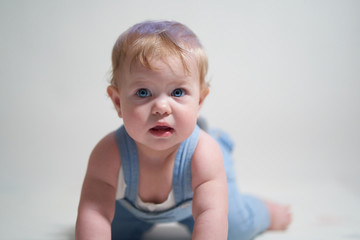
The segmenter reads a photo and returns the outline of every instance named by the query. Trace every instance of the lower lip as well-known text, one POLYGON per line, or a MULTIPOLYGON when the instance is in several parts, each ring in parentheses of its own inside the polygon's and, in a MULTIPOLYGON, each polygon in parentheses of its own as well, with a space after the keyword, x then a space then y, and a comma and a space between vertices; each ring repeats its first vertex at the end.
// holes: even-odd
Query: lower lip
POLYGON ((150 129, 150 133, 154 136, 159 137, 163 137, 163 138, 171 136, 173 133, 173 129, 169 130, 156 130, 150 129))

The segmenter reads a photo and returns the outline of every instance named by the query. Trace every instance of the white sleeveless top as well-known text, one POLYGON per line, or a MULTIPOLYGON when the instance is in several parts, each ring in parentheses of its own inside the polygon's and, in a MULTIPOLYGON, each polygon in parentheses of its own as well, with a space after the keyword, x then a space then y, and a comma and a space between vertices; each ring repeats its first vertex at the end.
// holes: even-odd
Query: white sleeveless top
MULTIPOLYGON (((175 202, 173 190, 171 190, 167 199, 163 202, 158 204, 147 202, 143 202, 139 196, 137 196, 136 205, 136 207, 142 210, 149 211, 149 212, 158 211, 163 211, 171 208, 175 206, 176 204, 175 202)), ((121 166, 120 170, 116 195, 116 199, 123 199, 125 195, 126 184, 124 178, 123 168, 121 166)))

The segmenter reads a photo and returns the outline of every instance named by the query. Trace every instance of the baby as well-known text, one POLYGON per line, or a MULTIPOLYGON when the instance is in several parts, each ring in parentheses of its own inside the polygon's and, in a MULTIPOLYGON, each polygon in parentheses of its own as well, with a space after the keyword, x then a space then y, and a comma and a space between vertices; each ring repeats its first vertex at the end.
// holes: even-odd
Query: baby
POLYGON ((195 34, 187 27, 177 22, 165 21, 147 21, 135 25, 122 34, 115 43, 112 54, 112 74, 111 84, 107 90, 119 117, 123 119, 123 126, 103 138, 95 147, 90 157, 80 199, 76 229, 76 239, 141 239, 142 235, 156 223, 177 222, 186 226, 192 234, 192 239, 252 239, 266 230, 285 230, 290 223, 291 217, 289 207, 240 193, 236 185, 235 174, 231 154, 232 142, 228 135, 219 130, 210 130, 203 124, 198 124, 199 114, 202 105, 209 92, 209 88, 205 80, 208 65, 206 53, 195 34))

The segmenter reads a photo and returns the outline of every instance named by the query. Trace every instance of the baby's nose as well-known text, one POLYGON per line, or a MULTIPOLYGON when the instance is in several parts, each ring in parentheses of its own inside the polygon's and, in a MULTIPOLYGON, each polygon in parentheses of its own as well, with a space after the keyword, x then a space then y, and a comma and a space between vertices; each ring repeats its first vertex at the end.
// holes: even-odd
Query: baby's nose
POLYGON ((159 98, 155 100, 152 111, 153 114, 158 115, 168 115, 172 113, 170 104, 167 98, 165 97, 159 97, 159 98))

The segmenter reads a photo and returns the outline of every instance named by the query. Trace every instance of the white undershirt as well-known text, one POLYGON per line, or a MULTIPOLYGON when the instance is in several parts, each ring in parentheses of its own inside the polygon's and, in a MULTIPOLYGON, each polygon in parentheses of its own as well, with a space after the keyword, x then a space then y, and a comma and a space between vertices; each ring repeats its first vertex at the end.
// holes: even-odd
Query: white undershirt
MULTIPOLYGON (((151 212, 156 211, 163 211, 171 208, 175 206, 175 201, 174 196, 173 189, 172 189, 169 194, 168 199, 163 202, 158 204, 147 202, 143 202, 139 196, 137 196, 136 205, 139 209, 149 211, 151 212)), ((121 166, 120 170, 118 182, 118 186, 116 195, 116 199, 123 199, 125 195, 126 184, 124 178, 123 168, 121 166)))

